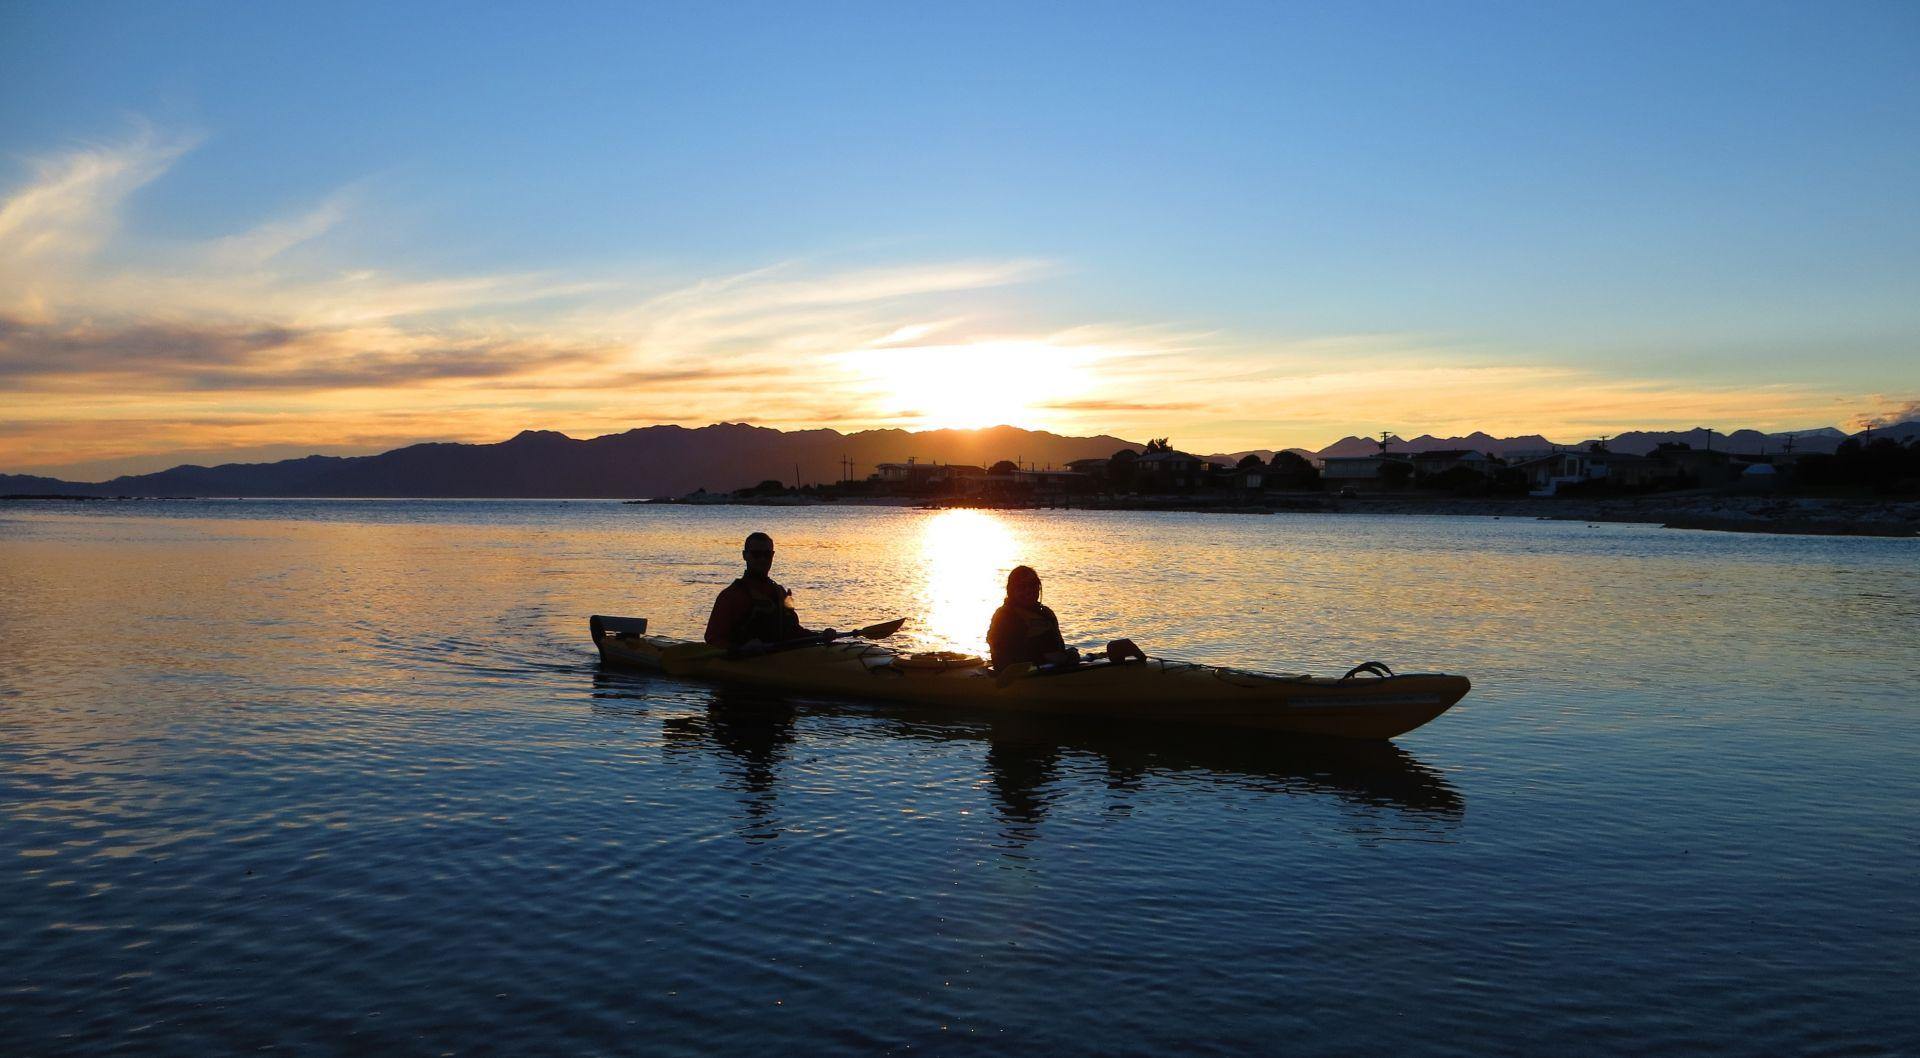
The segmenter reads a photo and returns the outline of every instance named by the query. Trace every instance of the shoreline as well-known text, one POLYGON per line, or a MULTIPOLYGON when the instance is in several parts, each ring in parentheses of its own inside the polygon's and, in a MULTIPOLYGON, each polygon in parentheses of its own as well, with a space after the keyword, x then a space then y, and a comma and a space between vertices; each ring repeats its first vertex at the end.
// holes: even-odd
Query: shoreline
POLYGON ((704 498, 697 500, 627 501, 634 504, 772 506, 876 506, 937 509, 1139 511, 1234 514, 1271 514, 1275 513, 1469 516, 1658 525, 1665 528, 1728 532, 1904 538, 1920 537, 1920 500, 1691 494, 1575 499, 1531 497, 1427 497, 1387 494, 1336 497, 1313 493, 1290 493, 1258 498, 1169 496, 1048 503, 991 504, 898 497, 829 498, 794 496, 704 498))
MULTIPOLYGON (((1225 514, 1275 514, 1468 516, 1601 523, 1643 524, 1700 531, 1895 538, 1920 538, 1920 498, 1804 497, 1697 493, 1582 499, 1531 497, 1446 497, 1375 493, 1340 498, 1322 493, 1281 493, 1255 497, 1171 495, 1097 499, 1078 502, 979 503, 905 496, 834 498, 791 494, 753 497, 708 496, 695 499, 618 500, 606 497, 468 497, 473 500, 595 500, 643 506, 880 507, 929 509, 1134 511, 1225 514)), ((0 501, 70 503, 156 501, 176 502, 227 497, 0 494, 0 501)), ((338 500, 433 500, 445 497, 329 497, 338 500)), ((256 499, 319 499, 315 497, 252 497, 256 499)))

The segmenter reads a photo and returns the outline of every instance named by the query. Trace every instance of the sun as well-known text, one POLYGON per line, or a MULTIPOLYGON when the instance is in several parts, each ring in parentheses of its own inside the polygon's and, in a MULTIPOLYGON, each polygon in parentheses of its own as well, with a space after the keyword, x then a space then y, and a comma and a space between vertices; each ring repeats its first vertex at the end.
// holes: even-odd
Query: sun
POLYGON ((921 427, 966 429, 1000 425, 1035 427, 1057 417, 1058 406, 1085 394, 1095 381, 1090 351, 1038 341, 983 341, 957 345, 877 348, 851 353, 853 370, 878 388, 888 413, 916 421, 921 427))

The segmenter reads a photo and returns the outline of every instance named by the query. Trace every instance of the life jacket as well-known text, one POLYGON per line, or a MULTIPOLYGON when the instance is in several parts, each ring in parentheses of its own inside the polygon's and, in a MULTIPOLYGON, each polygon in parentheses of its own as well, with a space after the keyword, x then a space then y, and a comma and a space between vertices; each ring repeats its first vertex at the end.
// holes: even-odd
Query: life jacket
POLYGON ((1001 608, 1004 631, 1012 633, 1010 642, 995 643, 995 658, 998 663, 1039 662, 1045 655, 1064 649, 1057 618, 1049 608, 1041 605, 1031 610, 1008 605, 1001 608))
POLYGON ((734 581, 732 587, 745 593, 751 605, 732 629, 732 643, 743 644, 756 639, 769 644, 792 638, 798 625, 791 592, 767 578, 751 579, 742 577, 734 581))

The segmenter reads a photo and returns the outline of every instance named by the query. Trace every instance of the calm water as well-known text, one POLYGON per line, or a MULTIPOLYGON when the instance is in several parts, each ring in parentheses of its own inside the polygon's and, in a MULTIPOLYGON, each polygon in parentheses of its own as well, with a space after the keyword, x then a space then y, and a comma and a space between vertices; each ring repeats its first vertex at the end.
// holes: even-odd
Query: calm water
POLYGON ((412 1053, 1446 1054, 1920 1054, 1920 693, 1920 541, 1726 535, 1492 519, 650 508, 607 503, 253 502, 0 507, 0 1006, 7 1054, 412 1053), (977 649, 1008 566, 1035 564, 1073 641, 1130 635, 1155 654, 1330 673, 1364 659, 1472 675, 1477 688, 1461 707, 1389 748, 1337 753, 1239 736, 1192 737, 918 714, 906 707, 763 698, 599 670, 583 633, 589 612, 648 615, 660 632, 694 634, 750 528, 771 529, 805 621, 843 626, 907 614, 914 644, 977 649))

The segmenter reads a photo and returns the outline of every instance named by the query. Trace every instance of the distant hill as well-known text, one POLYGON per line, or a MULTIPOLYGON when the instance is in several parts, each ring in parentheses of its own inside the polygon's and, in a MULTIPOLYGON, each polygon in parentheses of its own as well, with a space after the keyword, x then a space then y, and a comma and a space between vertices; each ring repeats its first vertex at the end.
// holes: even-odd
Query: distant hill
MULTIPOLYGON (((1746 429, 1727 433, 1700 428, 1684 431, 1632 431, 1608 437, 1605 441, 1614 452, 1645 454, 1663 443, 1685 443, 1693 447, 1748 454, 1779 453, 1791 436, 1796 453, 1830 453, 1850 435, 1834 427, 1769 434, 1746 429)), ((1425 435, 1409 439, 1390 436, 1388 451, 1407 452, 1465 449, 1506 457, 1556 448, 1584 448, 1600 438, 1590 438, 1574 442, 1554 442, 1538 434, 1499 438, 1477 432, 1465 436, 1441 438, 1425 435)), ((1378 439, 1348 436, 1314 453, 1320 457, 1373 455, 1380 451, 1378 439)), ((1873 436, 1903 440, 1920 435, 1920 422, 1908 422, 1872 431, 1873 436)))
POLYGON ((769 479, 814 483, 840 480, 845 457, 855 478, 867 477, 879 462, 908 460, 989 465, 1003 458, 1056 467, 1074 459, 1102 456, 1139 445, 1111 436, 1071 437, 1004 426, 978 430, 877 430, 846 434, 828 429, 789 432, 740 424, 719 424, 705 427, 654 426, 583 440, 552 431, 525 431, 508 440, 491 444, 436 443, 413 445, 377 455, 352 457, 313 456, 269 463, 185 466, 93 484, 17 475, 0 475, 0 493, 158 496, 427 497, 617 498, 679 495, 702 488, 721 492, 769 479))
MULTIPOLYGON (((1258 449, 1227 453, 1218 453, 1201 457, 1215 463, 1233 466, 1246 456, 1251 455, 1258 457, 1264 462, 1271 462, 1277 450, 1267 449, 1258 449)), ((1282 449, 1310 460, 1317 457, 1318 453, 1302 448, 1282 449)))
MULTIPOLYGON (((1390 435, 1389 451, 1416 452, 1463 449, 1484 452, 1503 457, 1509 452, 1543 450, 1553 447, 1553 443, 1538 434, 1499 439, 1478 431, 1463 437, 1436 438, 1430 435, 1422 435, 1410 440, 1390 435)), ((1348 436, 1314 454, 1322 458, 1333 456, 1361 456, 1377 454, 1380 450, 1378 439, 1348 436)))

